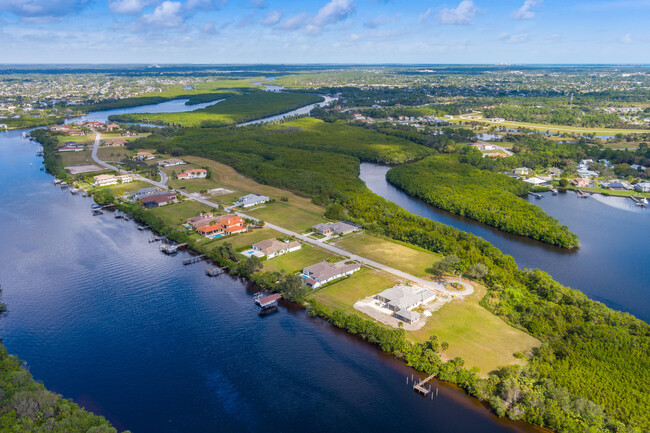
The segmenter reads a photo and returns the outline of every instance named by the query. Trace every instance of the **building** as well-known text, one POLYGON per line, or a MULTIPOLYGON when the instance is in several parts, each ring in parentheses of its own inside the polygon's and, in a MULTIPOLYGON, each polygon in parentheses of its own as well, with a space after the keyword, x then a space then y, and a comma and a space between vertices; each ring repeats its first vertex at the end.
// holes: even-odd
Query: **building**
POLYGON ((116 177, 119 182, 124 183, 128 183, 133 181, 134 179, 131 175, 125 174, 121 174, 123 175, 117 175, 116 177))
POLYGON ((172 192, 163 192, 150 195, 139 200, 145 208, 150 208, 159 207, 173 203, 176 201, 176 193, 172 192))
POLYGON ((525 167, 518 167, 520 168, 515 168, 513 171, 513 173, 521 176, 528 176, 531 172, 531 170, 529 168, 525 167))
POLYGON ((650 192, 650 182, 642 182, 635 185, 634 188, 636 191, 645 192, 650 192))
POLYGON ((68 142, 63 146, 58 148, 59 153, 60 152, 68 152, 72 151, 74 152, 81 151, 85 150, 85 146, 82 144, 78 144, 74 142, 68 142))
POLYGON ((474 144, 471 145, 482 151, 492 150, 496 150, 497 146, 493 144, 484 142, 478 142, 474 144))
POLYGON ((268 239, 259 242, 252 245, 252 250, 260 252, 264 256, 266 256, 267 260, 287 253, 299 250, 301 248, 301 244, 297 241, 287 241, 283 242, 276 239, 268 239))
POLYGON ((580 188, 589 187, 591 183, 590 179, 584 178, 578 178, 570 180, 570 183, 580 188))
POLYGON ((132 194, 132 198, 136 200, 155 194, 159 192, 158 188, 143 188, 139 190, 132 194))
POLYGON ((350 262, 343 260, 338 262, 332 263, 324 261, 310 266, 303 269, 303 276, 306 285, 314 289, 334 280, 348 276, 361 269, 361 265, 355 262, 350 262))
POLYGON ((197 233, 207 237, 211 237, 217 235, 225 235, 239 233, 247 231, 247 226, 244 219, 236 215, 230 214, 216 217, 216 221, 212 224, 201 226, 196 229, 197 233))
POLYGON ((186 219, 186 223, 190 225, 194 228, 197 229, 197 228, 209 225, 215 220, 215 216, 211 213, 205 213, 207 214, 202 214, 198 216, 186 219))
POLYGON ((154 155, 149 152, 139 152, 132 158, 135 160, 143 161, 144 160, 151 160, 156 158, 154 155))
POLYGON ((106 125, 105 128, 108 131, 112 131, 119 130, 121 126, 115 123, 111 123, 106 125))
POLYGON ((324 223, 318 224, 312 227, 312 231, 325 235, 334 234, 343 235, 354 232, 360 230, 360 227, 354 224, 346 222, 337 222, 326 224, 324 223))
POLYGON ((547 184, 547 181, 544 180, 536 177, 532 177, 523 181, 530 184, 531 184, 535 186, 539 186, 547 184))
POLYGON ((93 186, 98 187, 106 186, 111 185, 115 185, 119 182, 118 181, 115 175, 102 174, 104 175, 98 175, 93 177, 93 186))
POLYGON ((128 141, 122 138, 114 138, 112 139, 108 139, 104 141, 104 145, 107 147, 124 147, 127 142, 128 141))
POLYGON ((166 167, 181 165, 186 164, 183 160, 178 159, 174 158, 170 158, 170 159, 159 161, 158 164, 159 166, 166 167))
POLYGON ((620 181, 614 181, 607 184, 607 188, 609 189, 616 190, 630 190, 635 189, 628 182, 620 181))
POLYGON ((554 176, 559 176, 561 175, 563 171, 561 169, 553 167, 550 167, 548 170, 549 175, 554 176))
POLYGON ((421 305, 427 304, 435 299, 435 294, 430 290, 423 287, 397 285, 382 292, 375 296, 376 299, 384 303, 384 307, 394 312, 395 317, 407 323, 412 323, 420 319, 420 314, 411 310, 421 305))
POLYGON ((206 178, 207 176, 207 170, 205 169, 189 169, 177 175, 178 180, 179 179, 189 179, 206 178))
POLYGON ((269 197, 261 195, 253 194, 249 194, 239 198, 232 206, 240 206, 244 208, 250 207, 256 205, 265 203, 269 201, 269 197))

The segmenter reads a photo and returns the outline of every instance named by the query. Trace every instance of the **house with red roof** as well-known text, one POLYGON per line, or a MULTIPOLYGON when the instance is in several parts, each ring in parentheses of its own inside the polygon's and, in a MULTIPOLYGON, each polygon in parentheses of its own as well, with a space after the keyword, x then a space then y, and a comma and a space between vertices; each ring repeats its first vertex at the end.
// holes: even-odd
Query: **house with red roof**
POLYGON ((207 170, 205 169, 189 169, 177 175, 178 180, 179 179, 187 179, 206 178, 207 174, 207 170))

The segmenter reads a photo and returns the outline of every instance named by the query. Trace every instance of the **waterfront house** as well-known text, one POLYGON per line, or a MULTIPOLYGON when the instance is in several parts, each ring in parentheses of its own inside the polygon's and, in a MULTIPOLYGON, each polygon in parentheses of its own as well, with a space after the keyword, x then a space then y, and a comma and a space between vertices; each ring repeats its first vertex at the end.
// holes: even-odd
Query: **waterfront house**
POLYGON ((299 250, 301 248, 301 244, 297 241, 288 241, 282 242, 276 239, 268 239, 256 243, 251 246, 254 251, 258 251, 264 256, 266 256, 267 260, 287 253, 299 250))
POLYGON ((236 215, 228 214, 229 215, 224 215, 217 218, 217 222, 224 226, 224 233, 229 234, 234 234, 243 232, 247 231, 247 227, 246 223, 244 219, 236 215))
POLYGON ((206 237, 211 237, 217 235, 222 235, 224 232, 224 226, 219 223, 213 224, 199 227, 196 229, 197 233, 206 237))
POLYGON ((615 190, 623 191, 635 189, 628 182, 622 181, 614 181, 612 182, 611 182, 606 185, 608 189, 615 190))
POLYGON ((355 262, 350 262, 343 260, 338 262, 332 263, 324 261, 310 266, 303 269, 303 276, 305 284, 313 289, 317 288, 332 281, 351 275, 361 269, 361 265, 355 262))
POLYGON ((58 148, 59 153, 60 152, 71 152, 69 151, 76 152, 85 150, 85 146, 82 144, 78 144, 74 142, 68 142, 63 146, 58 148))
POLYGON ((151 208, 164 206, 175 202, 177 198, 176 193, 172 192, 165 192, 149 195, 139 200, 145 208, 151 208))
POLYGON ((186 219, 186 223, 190 225, 196 229, 200 227, 206 226, 211 224, 215 219, 214 215, 211 213, 202 214, 201 215, 186 219))
POLYGON ((121 126, 115 123, 113 123, 106 125, 105 128, 108 131, 112 131, 119 130, 121 126))
POLYGON ((570 180, 570 183, 580 188, 589 187, 591 183, 590 179, 584 178, 578 178, 570 180))
POLYGON ((420 319, 420 314, 412 310, 418 306, 427 304, 435 299, 435 294, 430 290, 423 287, 413 286, 398 285, 383 291, 375 296, 376 299, 383 303, 383 307, 393 311, 396 318, 410 324, 420 319))
POLYGON ((249 194, 239 198, 232 206, 238 206, 246 208, 256 205, 265 203, 269 201, 269 197, 261 195, 255 194, 249 194))
POLYGON ((158 188, 143 188, 133 193, 132 198, 136 200, 155 194, 159 192, 158 188))
POLYGON ((98 187, 106 186, 111 185, 115 185, 119 182, 116 176, 107 174, 101 174, 103 175, 98 175, 93 177, 93 186, 98 187))
POLYGON ((643 182, 636 184, 634 187, 635 190, 641 192, 650 192, 650 182, 643 182))
POLYGON ((207 174, 207 170, 205 169, 189 169, 177 175, 177 179, 189 179, 206 178, 207 174))
POLYGON ((536 177, 532 177, 523 181, 530 184, 531 184, 534 186, 541 186, 548 185, 548 182, 542 179, 536 177))
POLYGON ((597 172, 586 169, 578 169, 577 172, 581 177, 586 178, 597 177, 598 175, 598 173, 597 172))
POLYGON ((525 167, 518 167, 520 168, 515 168, 513 171, 514 174, 522 176, 528 176, 531 172, 531 170, 529 168, 525 167))

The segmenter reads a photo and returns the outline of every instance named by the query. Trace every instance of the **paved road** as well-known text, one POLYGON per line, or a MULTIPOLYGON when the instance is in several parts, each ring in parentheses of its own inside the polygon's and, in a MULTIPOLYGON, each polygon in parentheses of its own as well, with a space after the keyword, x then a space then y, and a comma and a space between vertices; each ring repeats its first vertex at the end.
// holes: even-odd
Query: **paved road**
POLYGON ((160 170, 159 169, 159 173, 161 177, 160 183, 164 185, 166 185, 168 181, 168 177, 166 173, 164 171, 160 170))
MULTIPOLYGON (((445 288, 443 284, 426 280, 352 253, 329 244, 327 244, 271 223, 265 221, 265 226, 290 236, 296 237, 304 242, 315 245, 338 255, 350 257, 350 259, 358 261, 366 265, 386 272, 408 281, 428 288, 446 296, 463 296, 471 294, 474 290, 468 283, 465 290, 461 291, 452 291, 445 288)), ((91 155, 93 160, 102 166, 128 175, 128 172, 111 165, 99 159, 97 155, 97 151, 101 136, 96 131, 96 136, 91 155)), ((175 190, 178 194, 206 205, 212 208, 218 208, 219 204, 194 196, 183 190, 175 190)), ((158 182, 133 174, 137 179, 161 188, 168 189, 165 185, 166 179, 162 182, 158 182)), ((243 213, 235 211, 235 213, 243 218, 254 220, 257 219, 243 213)))

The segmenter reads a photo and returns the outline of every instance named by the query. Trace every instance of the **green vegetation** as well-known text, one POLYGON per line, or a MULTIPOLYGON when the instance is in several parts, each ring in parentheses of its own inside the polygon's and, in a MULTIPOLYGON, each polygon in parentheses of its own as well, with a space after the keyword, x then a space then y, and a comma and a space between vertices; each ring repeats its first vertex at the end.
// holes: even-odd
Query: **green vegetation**
POLYGON ((177 113, 150 113, 115 115, 109 118, 114 121, 133 122, 141 122, 171 125, 211 127, 222 126, 254 120, 290 111, 306 105, 322 101, 322 97, 305 93, 271 92, 257 91, 230 97, 224 101, 196 111, 177 113))
POLYGON ((301 232, 315 225, 326 221, 321 212, 313 212, 295 207, 292 203, 274 202, 265 204, 254 208, 243 210, 246 214, 262 220, 277 224, 294 231, 301 232))
POLYGON ((485 116, 489 118, 502 118, 507 120, 523 122, 553 124, 585 127, 588 128, 598 127, 619 128, 626 126, 617 114, 611 114, 583 107, 571 109, 567 107, 531 106, 514 106, 504 105, 499 107, 488 108, 484 110, 485 116))
POLYGON ((565 248, 572 248, 578 246, 578 238, 556 220, 548 215, 540 208, 518 197, 527 194, 529 187, 526 183, 511 178, 505 175, 475 168, 470 165, 462 163, 457 155, 444 155, 427 158, 417 163, 401 165, 390 170, 386 178, 393 184, 405 190, 408 194, 419 198, 431 205, 487 224, 509 233, 525 236, 565 248))
POLYGON ((333 257, 332 254, 320 248, 312 246, 308 244, 303 244, 300 250, 282 255, 271 259, 262 261, 264 270, 267 271, 278 272, 286 274, 293 274, 302 271, 303 268, 333 257))
POLYGON ((6 124, 8 129, 31 128, 36 127, 53 125, 63 123, 63 118, 54 116, 42 117, 25 116, 15 119, 11 118, 7 119, 0 119, 0 123, 6 124))
POLYGON ((426 269, 433 263, 440 260, 440 256, 424 249, 408 244, 365 233, 356 233, 335 240, 331 242, 333 245, 367 258, 419 277, 423 277, 427 275, 426 269))
MULTIPOLYGON (((489 403, 500 414, 567 432, 602 431, 616 432, 626 425, 641 431, 650 428, 646 407, 650 404, 650 326, 628 314, 614 311, 576 291, 561 286, 541 271, 519 271, 514 260, 481 238, 412 214, 371 193, 358 177, 359 161, 399 163, 415 160, 431 153, 430 149, 401 139, 339 123, 327 123, 312 119, 302 119, 273 126, 259 126, 241 129, 185 129, 171 135, 156 133, 135 143, 141 148, 183 148, 185 153, 210 158, 232 166, 241 173, 258 181, 311 197, 314 202, 326 205, 337 202, 343 205, 348 219, 375 233, 415 245, 445 256, 454 255, 460 259, 456 266, 464 273, 480 263, 488 269, 482 281, 489 291, 480 304, 512 326, 523 329, 542 343, 525 365, 502 368, 482 381, 462 367, 462 359, 441 364, 432 342, 404 347, 405 335, 361 319, 358 315, 314 307, 314 312, 402 357, 412 366, 426 372, 438 371, 441 379, 453 381, 489 403), (616 383, 618 387, 603 387, 603 377, 606 373, 608 383, 616 383), (594 359, 600 364, 598 369, 593 369, 594 359), (555 369, 557 361, 568 361, 555 369)), ((257 284, 282 292, 291 299, 305 299, 299 283, 275 273, 257 273, 249 277, 257 284)), ((210 251, 211 257, 239 273, 241 266, 231 256, 226 244, 221 242, 218 250, 210 251)))

